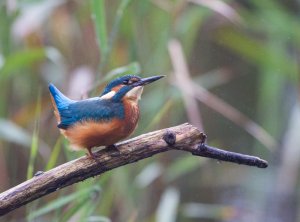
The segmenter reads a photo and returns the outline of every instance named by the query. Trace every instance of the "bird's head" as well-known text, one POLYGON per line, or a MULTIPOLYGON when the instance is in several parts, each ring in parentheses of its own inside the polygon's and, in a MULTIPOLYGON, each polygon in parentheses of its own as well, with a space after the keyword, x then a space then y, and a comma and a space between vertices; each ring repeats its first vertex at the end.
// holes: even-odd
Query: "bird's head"
POLYGON ((132 75, 126 75, 121 77, 120 77, 113 80, 109 83, 107 85, 104 90, 100 96, 104 99, 112 99, 116 101, 120 100, 124 97, 131 100, 137 101, 141 96, 143 89, 144 86, 157 80, 165 76, 154 76, 146 78, 142 78, 138 76, 132 75))

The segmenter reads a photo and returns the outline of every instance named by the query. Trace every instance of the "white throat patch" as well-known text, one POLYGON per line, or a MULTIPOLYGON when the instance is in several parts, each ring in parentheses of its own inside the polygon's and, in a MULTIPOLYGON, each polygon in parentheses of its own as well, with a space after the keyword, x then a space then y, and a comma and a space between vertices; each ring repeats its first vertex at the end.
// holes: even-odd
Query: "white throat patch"
POLYGON ((134 88, 128 92, 127 92, 125 96, 130 99, 139 100, 141 99, 141 97, 143 90, 143 86, 138 86, 134 88))

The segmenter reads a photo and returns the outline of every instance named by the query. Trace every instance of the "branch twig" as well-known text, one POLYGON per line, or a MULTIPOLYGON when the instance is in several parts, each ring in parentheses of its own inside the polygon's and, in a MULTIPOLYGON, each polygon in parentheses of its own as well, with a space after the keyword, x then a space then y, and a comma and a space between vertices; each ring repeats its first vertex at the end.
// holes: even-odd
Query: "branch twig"
POLYGON ((0 215, 4 215, 15 209, 43 196, 75 183, 100 174, 118 167, 138 161, 159 153, 171 150, 178 150, 190 152, 194 155, 207 157, 215 159, 264 168, 267 168, 267 162, 257 157, 234 153, 207 146, 205 143, 206 136, 195 127, 187 123, 178 126, 145 134, 123 142, 117 145, 120 152, 118 156, 111 152, 106 150, 101 150, 95 153, 97 159, 95 160, 88 157, 82 157, 66 163, 46 172, 40 172, 31 179, 20 184, 0 194, 0 215))

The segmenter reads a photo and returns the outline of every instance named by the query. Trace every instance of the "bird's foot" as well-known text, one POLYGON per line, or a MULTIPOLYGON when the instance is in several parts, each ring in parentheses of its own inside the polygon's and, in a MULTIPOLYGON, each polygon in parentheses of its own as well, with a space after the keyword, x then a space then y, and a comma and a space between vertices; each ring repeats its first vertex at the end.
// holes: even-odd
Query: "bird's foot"
POLYGON ((111 151, 111 156, 116 157, 120 156, 120 152, 118 148, 113 144, 108 146, 105 148, 109 151, 111 151))
POLYGON ((92 151, 92 148, 87 148, 88 153, 86 153, 87 156, 92 159, 96 160, 96 157, 92 151))

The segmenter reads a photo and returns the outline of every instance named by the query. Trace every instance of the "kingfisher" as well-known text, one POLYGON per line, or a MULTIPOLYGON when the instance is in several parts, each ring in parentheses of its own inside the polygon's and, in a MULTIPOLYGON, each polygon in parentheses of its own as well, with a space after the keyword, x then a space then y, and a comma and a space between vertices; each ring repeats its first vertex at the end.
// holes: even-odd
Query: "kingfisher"
POLYGON ((140 113, 138 103, 141 97, 144 86, 160 79, 165 76, 155 76, 144 78, 134 75, 126 75, 115 79, 107 84, 100 96, 78 101, 70 99, 62 93, 50 82, 49 89, 53 106, 54 106, 54 113, 58 123, 57 127, 59 128, 61 133, 70 141, 71 148, 74 150, 86 149, 88 157, 95 158, 92 149, 93 147, 106 146, 107 148, 116 149, 115 143, 131 135, 135 129, 137 125, 140 113))

